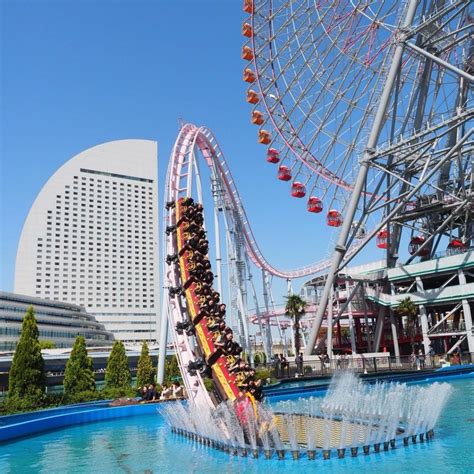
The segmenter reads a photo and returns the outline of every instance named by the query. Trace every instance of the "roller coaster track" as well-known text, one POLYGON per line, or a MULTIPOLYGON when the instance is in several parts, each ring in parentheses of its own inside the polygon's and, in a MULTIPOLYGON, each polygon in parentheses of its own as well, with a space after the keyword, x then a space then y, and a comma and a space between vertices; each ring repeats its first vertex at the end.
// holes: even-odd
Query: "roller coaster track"
MULTIPOLYGON (((189 190, 187 184, 190 170, 185 166, 187 173, 183 169, 187 155, 192 153, 196 146, 200 149, 212 173, 218 173, 218 178, 224 188, 226 204, 235 211, 239 217, 246 249, 251 260, 257 267, 274 276, 285 279, 294 279, 313 275, 324 271, 329 268, 331 260, 327 259, 316 262, 306 266, 288 270, 280 270, 270 264, 261 251, 254 235, 230 170, 213 132, 204 127, 197 127, 192 124, 186 124, 181 129, 172 154, 168 171, 167 183, 170 200, 176 200, 180 197, 188 195, 189 190)), ((351 256, 357 249, 361 243, 356 243, 347 253, 347 257, 351 256)))
MULTIPOLYGON (((173 208, 165 205, 163 214, 164 218, 164 228, 177 225, 183 198, 192 197, 193 177, 195 177, 198 199, 202 202, 201 178, 197 166, 197 150, 201 153, 213 176, 219 183, 224 192, 222 197, 227 211, 231 211, 242 233, 242 240, 251 261, 260 269, 274 276, 286 279, 305 277, 323 271, 329 267, 330 259, 292 270, 278 270, 265 259, 256 241, 232 175, 216 139, 209 129, 191 124, 185 124, 180 131, 172 152, 167 171, 165 195, 165 204, 174 203, 173 208)), ((165 310, 172 327, 172 334, 183 378, 190 400, 201 406, 213 406, 215 402, 206 389, 200 370, 187 370, 199 357, 207 359, 214 349, 212 335, 208 333, 207 326, 196 318, 199 305, 192 287, 185 292, 185 299, 169 294, 165 296, 165 310), (194 322, 195 334, 175 330, 177 323, 181 324, 188 321, 194 322)), ((223 360, 212 367, 213 378, 222 399, 233 399, 237 391, 234 376, 228 372, 223 360)), ((164 265, 165 288, 178 287, 184 284, 186 277, 186 258, 180 256, 178 265, 164 265)), ((166 255, 175 255, 182 251, 183 240, 179 229, 165 236, 164 247, 166 255)))

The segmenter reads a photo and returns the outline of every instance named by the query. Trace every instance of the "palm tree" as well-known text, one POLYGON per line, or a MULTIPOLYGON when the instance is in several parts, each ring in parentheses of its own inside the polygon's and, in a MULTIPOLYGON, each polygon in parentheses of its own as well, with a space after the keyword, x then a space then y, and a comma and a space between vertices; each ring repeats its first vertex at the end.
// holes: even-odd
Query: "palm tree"
POLYGON ((416 323, 416 318, 418 313, 416 305, 413 302, 410 297, 402 299, 397 309, 397 312, 402 315, 407 316, 407 331, 410 337, 412 353, 414 351, 415 327, 416 323))
POLYGON ((293 319, 294 323, 293 327, 294 331, 295 349, 296 353, 295 355, 299 354, 301 345, 300 344, 300 318, 304 315, 307 304, 299 295, 291 294, 286 298, 285 314, 293 319))

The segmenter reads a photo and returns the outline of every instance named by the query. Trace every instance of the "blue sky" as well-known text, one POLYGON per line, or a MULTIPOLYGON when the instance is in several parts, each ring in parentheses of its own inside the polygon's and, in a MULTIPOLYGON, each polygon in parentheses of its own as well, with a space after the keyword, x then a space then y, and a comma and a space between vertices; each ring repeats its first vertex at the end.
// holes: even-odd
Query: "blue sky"
POLYGON ((275 266, 288 269, 327 257, 327 230, 322 218, 305 212, 305 202, 289 197, 289 184, 277 181, 274 167, 264 161, 264 146, 257 144, 257 128, 249 122, 251 108, 245 101, 245 84, 241 78, 245 63, 240 57, 243 40, 240 31, 244 17, 241 0, 177 0, 163 1, 77 0, 47 1, 4 0, 0 2, 1 14, 1 196, 1 265, 0 288, 9 291, 13 289, 14 264, 18 239, 28 211, 40 189, 57 168, 74 155, 91 146, 114 139, 139 138, 159 140, 160 187, 163 183, 168 157, 177 134, 179 119, 205 125, 214 131, 228 160, 262 251, 275 266))

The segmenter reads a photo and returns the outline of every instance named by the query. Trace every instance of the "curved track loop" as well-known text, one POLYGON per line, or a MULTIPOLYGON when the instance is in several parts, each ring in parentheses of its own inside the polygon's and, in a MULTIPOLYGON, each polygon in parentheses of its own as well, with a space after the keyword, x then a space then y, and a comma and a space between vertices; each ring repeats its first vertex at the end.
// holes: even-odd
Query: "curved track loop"
MULTIPOLYGON (((242 231, 246 249, 250 258, 256 266, 274 276, 287 279, 305 277, 326 270, 330 264, 330 260, 325 260, 292 270, 278 270, 265 259, 255 239, 231 173, 215 137, 209 129, 186 123, 181 129, 174 146, 167 170, 165 197, 165 204, 169 202, 177 203, 180 198, 192 195, 192 178, 198 151, 202 154, 213 175, 222 185, 226 207, 232 211, 239 221, 239 227, 242 231)), ((164 303, 167 311, 180 368, 190 401, 201 407, 210 407, 215 406, 209 395, 199 372, 193 375, 188 372, 187 365, 196 359, 196 341, 193 335, 179 334, 175 329, 177 323, 188 320, 187 311, 179 297, 170 297, 168 293, 164 303)), ((164 274, 165 288, 176 287, 181 285, 179 265, 168 265, 164 262, 164 274)), ((165 255, 175 255, 178 251, 177 239, 172 234, 165 236, 164 245, 165 255)), ((174 210, 165 206, 163 214, 164 218, 164 228, 175 225, 176 216, 174 210)), ((349 256, 356 250, 355 246, 348 252, 349 256)))
MULTIPOLYGON (((188 155, 192 155, 196 147, 201 151, 211 172, 218 172, 217 177, 223 186, 227 205, 236 212, 239 217, 247 252, 253 263, 259 268, 274 276, 286 279, 292 279, 310 276, 323 271, 329 268, 331 260, 327 259, 299 268, 287 270, 280 270, 269 263, 261 251, 256 241, 232 175, 223 154, 215 137, 211 131, 205 127, 197 127, 192 124, 185 124, 181 129, 175 145, 169 166, 169 174, 167 180, 170 200, 176 201, 180 197, 188 195, 188 190, 185 183, 188 177, 187 160, 188 155)), ((361 243, 357 243, 347 252, 347 257, 353 254, 361 243)))

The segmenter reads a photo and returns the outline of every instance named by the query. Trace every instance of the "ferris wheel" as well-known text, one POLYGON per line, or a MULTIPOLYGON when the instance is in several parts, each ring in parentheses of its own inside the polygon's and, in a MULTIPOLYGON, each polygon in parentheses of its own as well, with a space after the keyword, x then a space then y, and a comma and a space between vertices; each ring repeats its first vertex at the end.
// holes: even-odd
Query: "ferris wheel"
POLYGON ((345 1, 333 0, 243 0, 243 10, 247 15, 242 24, 244 69, 243 80, 249 84, 245 99, 252 105, 251 122, 259 127, 257 139, 265 148, 266 161, 277 166, 277 179, 291 182, 290 195, 305 199, 308 212, 325 215, 327 226, 341 227, 331 267, 311 335, 314 342, 321 323, 335 274, 354 257, 343 259, 354 240, 361 236, 364 240, 354 255, 370 241, 386 252, 387 266, 394 266, 400 255, 407 254, 407 263, 415 258, 428 259, 441 250, 449 252, 463 251, 473 244, 472 185, 474 47, 474 14, 470 0, 345 1), (408 248, 400 248, 407 240, 408 248))

